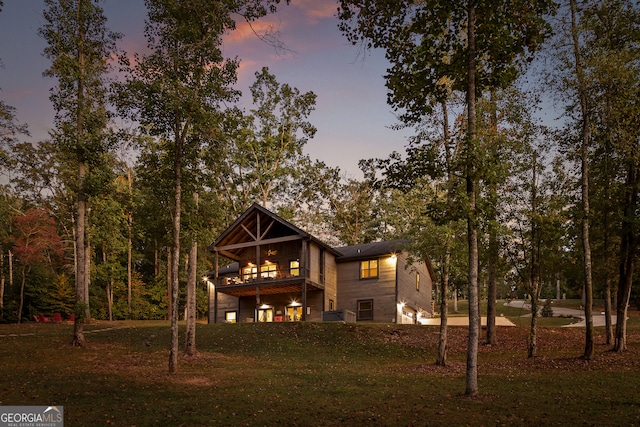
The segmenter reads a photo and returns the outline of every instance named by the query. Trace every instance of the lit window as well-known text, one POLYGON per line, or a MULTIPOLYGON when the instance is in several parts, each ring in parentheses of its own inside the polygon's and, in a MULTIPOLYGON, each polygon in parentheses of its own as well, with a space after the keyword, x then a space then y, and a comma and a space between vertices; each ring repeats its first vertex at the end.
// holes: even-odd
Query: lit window
POLYGON ((418 273, 416 273, 416 291, 420 291, 420 274, 418 273))
POLYGON ((257 278, 257 267, 255 264, 249 263, 247 266, 242 269, 243 279, 244 280, 254 279, 257 278))
POLYGON ((290 275, 293 277, 295 277, 299 276, 299 269, 300 265, 299 260, 292 260, 294 261, 290 261, 289 266, 290 271, 290 275))
POLYGON ((378 277, 378 260, 368 260, 364 261, 361 261, 360 268, 360 279, 374 278, 378 277))
POLYGON ((229 312, 225 312, 225 323, 236 323, 237 321, 237 312, 235 311, 227 311, 229 312))
POLYGON ((359 300, 357 303, 357 321, 364 320, 373 320, 373 300, 359 300))
POLYGON ((264 262, 266 263, 262 265, 260 269, 261 273, 261 278, 276 278, 277 264, 267 261, 264 262))

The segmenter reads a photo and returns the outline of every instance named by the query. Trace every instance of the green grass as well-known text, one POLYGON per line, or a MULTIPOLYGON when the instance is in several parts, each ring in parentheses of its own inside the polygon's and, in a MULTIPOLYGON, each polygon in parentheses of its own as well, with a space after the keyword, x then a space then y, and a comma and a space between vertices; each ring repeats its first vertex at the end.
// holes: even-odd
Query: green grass
POLYGON ((466 328, 449 328, 449 366, 434 366, 439 328, 405 325, 328 323, 197 325, 198 357, 180 358, 178 374, 167 373, 170 332, 166 322, 101 322, 87 326, 89 346, 81 349, 68 346, 73 326, 65 324, 0 325, 0 405, 64 405, 66 426, 112 425, 137 426, 298 425, 302 426, 413 425, 639 425, 637 386, 640 382, 640 335, 635 317, 630 320, 629 351, 620 355, 609 352, 598 329, 595 360, 588 362, 581 360, 584 330, 560 328, 539 328, 537 358, 526 359, 527 328, 499 328, 497 346, 479 345, 479 397, 465 398, 466 328), (151 347, 142 343, 151 338, 151 347))

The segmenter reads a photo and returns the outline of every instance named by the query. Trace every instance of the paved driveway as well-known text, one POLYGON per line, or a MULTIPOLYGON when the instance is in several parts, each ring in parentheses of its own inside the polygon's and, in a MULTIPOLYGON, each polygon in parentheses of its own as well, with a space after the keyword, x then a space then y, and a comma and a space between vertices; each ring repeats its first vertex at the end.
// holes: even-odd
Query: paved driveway
MULTIPOLYGON (((469 322, 468 320, 468 316, 449 316, 447 319, 447 326, 468 326, 469 322)), ((496 317, 496 326, 517 326, 505 317, 496 317)), ((428 325, 440 325, 440 316, 437 317, 423 320, 423 324, 428 325)), ((481 325, 486 327, 486 317, 481 317, 481 325)))
MULTIPOLYGON (((562 326, 565 327, 586 327, 584 312, 585 311, 560 307, 552 307, 554 317, 571 316, 582 319, 581 321, 573 324, 562 326)), ((449 316, 447 324, 450 326, 468 326, 468 316, 449 316)), ((504 304, 511 307, 530 310, 530 305, 527 301, 521 300, 514 300, 504 304)), ((605 326, 605 317, 603 312, 593 312, 592 318, 594 326, 605 326)), ((505 317, 496 317, 496 326, 515 326, 515 324, 505 317)), ((440 318, 437 317, 429 319, 424 319, 422 324, 429 325, 440 325, 440 318)), ((481 317, 481 325, 486 326, 486 317, 481 317)), ((612 314, 612 324, 616 325, 616 316, 612 314)), ((530 312, 520 317, 531 317, 530 312)))
MULTIPOLYGON (((560 307, 552 307, 554 317, 571 316, 582 319, 580 322, 563 326, 566 327, 586 327, 586 322, 584 312, 583 310, 579 310, 560 307)), ((594 312, 592 314, 593 326, 605 326, 605 317, 604 312, 594 312)), ((504 304, 512 307, 530 309, 530 305, 527 301, 519 300, 515 300, 504 304)), ((616 325, 616 315, 611 315, 612 324, 616 325)), ((526 317, 530 317, 532 315, 527 313, 526 317)))

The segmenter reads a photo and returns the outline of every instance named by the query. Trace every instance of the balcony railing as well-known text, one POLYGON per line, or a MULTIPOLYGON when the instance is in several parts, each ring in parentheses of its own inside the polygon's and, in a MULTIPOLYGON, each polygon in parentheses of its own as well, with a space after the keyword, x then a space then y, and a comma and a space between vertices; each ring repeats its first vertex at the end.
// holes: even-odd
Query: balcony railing
POLYGON ((299 268, 283 269, 276 268, 275 270, 256 272, 232 276, 219 277, 219 285, 224 286, 232 286, 267 281, 300 277, 301 269, 299 268))

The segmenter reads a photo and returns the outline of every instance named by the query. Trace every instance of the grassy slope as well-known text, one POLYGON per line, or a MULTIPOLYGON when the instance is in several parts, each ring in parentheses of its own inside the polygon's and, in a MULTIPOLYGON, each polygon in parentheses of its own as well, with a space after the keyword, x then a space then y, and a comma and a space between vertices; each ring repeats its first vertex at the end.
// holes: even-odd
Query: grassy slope
POLYGON ((64 405, 66 426, 110 425, 176 425, 195 426, 224 425, 448 425, 627 425, 640 424, 637 387, 640 382, 640 323, 637 317, 630 319, 629 351, 623 354, 610 353, 598 329, 596 359, 590 363, 579 359, 583 345, 583 329, 539 328, 539 358, 526 359, 527 328, 499 328, 497 346, 480 345, 480 396, 475 399, 464 398, 466 347, 466 328, 450 328, 449 367, 434 366, 438 328, 403 325, 318 323, 274 324, 197 325, 198 357, 180 359, 179 374, 167 374, 169 325, 159 322, 129 322, 97 323, 87 328, 100 331, 87 335, 90 345, 84 349, 70 348, 71 325, 44 324, 0 325, 0 405, 64 405), (143 345, 150 338, 151 346, 143 345))

